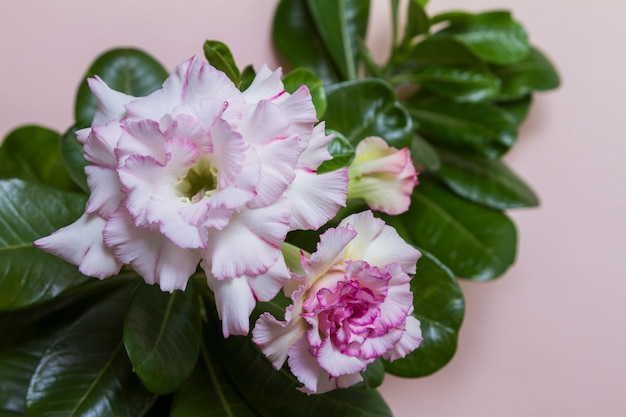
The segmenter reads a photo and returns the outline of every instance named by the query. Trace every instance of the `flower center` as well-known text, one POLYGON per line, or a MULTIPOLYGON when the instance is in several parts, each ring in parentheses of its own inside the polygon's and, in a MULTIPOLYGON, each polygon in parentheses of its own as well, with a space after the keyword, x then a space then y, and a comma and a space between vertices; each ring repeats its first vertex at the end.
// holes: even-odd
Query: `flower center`
POLYGON ((195 203, 206 197, 210 197, 213 192, 217 187, 217 170, 210 162, 208 158, 201 158, 188 172, 186 176, 177 184, 176 189, 180 194, 180 200, 187 202, 195 203))

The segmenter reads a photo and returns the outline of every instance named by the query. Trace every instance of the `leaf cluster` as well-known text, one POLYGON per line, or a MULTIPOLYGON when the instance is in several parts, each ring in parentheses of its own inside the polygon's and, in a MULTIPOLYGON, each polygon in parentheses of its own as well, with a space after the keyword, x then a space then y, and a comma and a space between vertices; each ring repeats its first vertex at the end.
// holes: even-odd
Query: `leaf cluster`
MULTIPOLYGON (((328 147, 333 157, 320 168, 321 173, 349 165, 358 142, 368 136, 380 136, 397 149, 408 146, 421 173, 407 214, 384 217, 406 240, 423 251, 411 286, 414 296, 414 315, 421 321, 424 343, 415 352, 396 362, 375 361, 365 372, 361 386, 310 397, 297 390, 298 384, 287 368, 277 372, 247 337, 222 338, 211 292, 199 274, 190 281, 187 290, 168 294, 145 284, 135 272, 124 269, 120 275, 101 282, 81 275, 74 266, 32 247, 32 242, 76 220, 84 210, 88 192, 81 144, 75 139, 75 130, 89 126, 97 105, 85 79, 98 74, 112 89, 142 97, 159 88, 168 72, 145 52, 130 48, 110 50, 94 60, 77 90, 74 125, 62 134, 40 126, 23 126, 8 134, 0 148, 0 366, 0 414, 10 416, 235 416, 320 415, 356 417, 392 416, 376 389, 387 372, 411 378, 435 373, 454 356, 464 311, 464 299, 456 277, 484 281, 498 277, 515 261, 516 229, 503 210, 538 205, 536 194, 499 159, 514 145, 519 127, 529 110, 532 93, 557 87, 559 77, 547 58, 537 48, 530 46, 523 28, 505 11, 470 14, 461 11, 428 17, 424 1, 409 0, 405 27, 399 28, 399 0, 391 0, 393 41, 387 63, 377 65, 364 43, 370 6, 369 0, 280 0, 273 25, 274 44, 290 70, 282 80, 290 93, 304 84, 309 88, 319 117, 335 137, 328 147)), ((226 44, 209 40, 203 45, 207 61, 224 72, 244 91, 256 74, 251 65, 240 70, 226 44)), ((264 310, 280 317, 289 301, 280 295, 270 303, 260 303, 252 319, 264 310)), ((313 249, 320 231, 291 234, 288 239, 306 249, 313 249)), ((338 214, 337 220, 364 207, 357 202, 338 214)))

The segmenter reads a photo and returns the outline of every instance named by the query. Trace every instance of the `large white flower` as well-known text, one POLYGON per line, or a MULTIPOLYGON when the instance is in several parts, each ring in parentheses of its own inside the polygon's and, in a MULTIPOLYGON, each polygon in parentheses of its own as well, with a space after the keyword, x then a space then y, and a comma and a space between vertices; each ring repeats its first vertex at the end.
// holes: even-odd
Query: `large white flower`
POLYGON ((256 301, 272 299, 289 275, 279 248, 287 232, 294 229, 315 229, 328 221, 345 202, 347 179, 346 169, 319 175, 316 168, 329 157, 323 123, 318 124, 309 91, 304 85, 292 95, 284 90, 279 70, 272 72, 264 65, 249 88, 243 93, 221 72, 205 63, 191 59, 176 68, 160 89, 145 97, 137 98, 112 90, 99 78, 89 79, 89 85, 99 104, 91 127, 76 133, 89 163, 85 170, 91 194, 84 214, 77 222, 35 242, 36 246, 78 265, 82 273, 100 278, 117 274, 123 264, 129 264, 150 284, 158 283, 165 292, 183 288, 200 263, 214 292, 225 335, 248 333, 248 316, 256 301))
POLYGON ((346 217, 337 228, 326 231, 321 237, 316 251, 310 258, 302 257, 302 275, 294 274, 294 281, 290 281, 292 305, 287 308, 284 321, 279 321, 268 313, 263 313, 257 321, 253 333, 253 340, 279 370, 287 359, 292 372, 303 385, 303 390, 308 393, 319 393, 350 386, 362 380, 360 373, 379 356, 391 361, 404 356, 418 347, 422 340, 419 321, 413 316, 413 295, 410 289, 410 273, 415 273, 415 264, 421 254, 401 239, 395 230, 368 211, 346 217), (293 283, 299 283, 298 289, 293 289, 293 283))

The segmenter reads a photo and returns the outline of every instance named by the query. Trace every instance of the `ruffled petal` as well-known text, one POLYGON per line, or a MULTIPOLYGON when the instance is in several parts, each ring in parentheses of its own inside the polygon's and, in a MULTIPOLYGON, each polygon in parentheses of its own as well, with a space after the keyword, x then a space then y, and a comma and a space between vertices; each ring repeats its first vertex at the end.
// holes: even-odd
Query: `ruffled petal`
POLYGON ((195 271, 200 259, 199 252, 179 247, 157 231, 135 227, 133 220, 129 213, 122 209, 118 209, 108 220, 103 233, 105 242, 113 251, 118 259, 127 264, 131 265, 144 279, 149 284, 159 284, 162 290, 171 292, 177 289, 184 290, 190 277, 195 271))
POLYGON ((286 94, 283 84, 281 80, 282 72, 280 68, 275 71, 271 71, 264 63, 257 73, 251 85, 242 93, 244 98, 247 103, 256 103, 262 100, 276 100, 284 94, 286 94))
POLYGON ((423 339, 419 320, 413 316, 408 316, 406 321, 405 330, 401 339, 397 342, 393 348, 388 351, 384 356, 383 354, 384 359, 391 361, 404 357, 419 347, 423 339))
POLYGON ((87 177, 87 182, 91 192, 86 208, 86 213, 98 213, 102 218, 106 219, 115 211, 124 197, 124 195, 121 191, 122 184, 119 181, 116 170, 96 165, 87 165, 84 170, 87 177))
POLYGON ((325 134, 325 122, 321 122, 314 127, 309 139, 307 148, 302 153, 298 161, 298 168, 312 172, 316 172, 321 163, 332 158, 328 150, 328 144, 333 136, 325 134))
POLYGON ((318 386, 321 380, 328 379, 328 374, 321 368, 316 359, 309 351, 309 346, 305 337, 301 337, 289 348, 288 355, 288 361, 289 367, 294 376, 304 385, 304 391, 308 393, 314 393, 318 392, 318 386))
POLYGON ((285 193, 290 202, 292 211, 291 230, 316 230, 336 215, 340 207, 345 207, 346 201, 348 179, 347 170, 343 168, 338 170, 322 174, 298 169, 295 177, 285 193))
POLYGON ((306 329, 303 321, 296 318, 295 322, 287 322, 279 321, 270 314, 265 312, 258 319, 252 332, 253 336, 253 341, 268 358, 272 363, 275 369, 280 369, 286 360, 290 348, 304 333, 306 329))
POLYGON ((95 76, 96 77, 87 79, 88 86, 96 99, 98 106, 93 118, 92 125, 97 126, 104 125, 113 120, 118 120, 123 118, 126 112, 125 106, 129 103, 136 99, 135 97, 113 90, 99 77, 95 76))
POLYGON ((355 238, 356 232, 353 227, 349 225, 345 227, 339 227, 327 230, 320 237, 320 241, 317 245, 317 250, 313 253, 309 259, 304 258, 302 261, 302 267, 305 272, 307 282, 312 283, 316 281, 319 276, 326 274, 331 267, 343 259, 346 246, 355 238))
POLYGON ((224 337, 228 337, 231 335, 247 335, 249 331, 249 318, 256 303, 254 296, 245 278, 237 278, 220 280, 215 278, 211 273, 209 268, 203 261, 202 266, 206 273, 207 283, 215 295, 216 306, 220 320, 222 321, 222 329, 224 337))
POLYGON ((115 148, 122 132, 119 122, 113 121, 101 126, 94 126, 91 130, 84 143, 83 152, 86 160, 97 165, 114 169, 117 165, 117 160, 114 153, 115 148))
POLYGON ((340 352, 333 344, 330 339, 325 339, 320 347, 317 351, 316 358, 321 368, 327 371, 331 376, 336 377, 343 375, 358 373, 362 371, 366 368, 366 364, 359 358, 346 355, 340 352))
POLYGON ((365 260, 372 266, 376 266, 383 269, 387 264, 396 263, 401 267, 404 272, 411 274, 415 273, 416 262, 421 255, 420 252, 405 242, 398 234, 395 229, 387 225, 380 219, 374 217, 371 211, 366 211, 349 216, 340 222, 340 227, 349 224, 353 225, 358 234, 357 236, 346 249, 346 259, 357 260, 365 260))
POLYGON ((74 223, 56 231, 52 235, 36 240, 34 246, 61 258, 68 262, 79 266, 79 270, 82 274, 103 279, 119 273, 122 263, 115 257, 113 253, 103 242, 103 231, 105 224, 105 220, 96 214, 85 213, 74 223))

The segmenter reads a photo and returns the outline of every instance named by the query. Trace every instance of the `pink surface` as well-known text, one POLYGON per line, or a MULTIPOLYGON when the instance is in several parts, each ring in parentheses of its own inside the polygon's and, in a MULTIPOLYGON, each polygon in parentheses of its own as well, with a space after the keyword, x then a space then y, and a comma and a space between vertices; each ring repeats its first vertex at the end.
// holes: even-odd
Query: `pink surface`
MULTIPOLYGON (((467 312, 457 355, 445 369, 430 377, 409 381, 388 377, 381 390, 397 417, 437 416, 525 417, 529 416, 614 417, 626 415, 626 329, 619 318, 626 315, 626 219, 626 162, 626 142, 623 135, 626 59, 623 41, 626 36, 625 3, 617 0, 598 0, 591 5, 581 0, 526 1, 522 0, 477 0, 471 3, 458 0, 432 0, 430 10, 508 8, 526 25, 532 40, 551 56, 561 71, 564 85, 558 92, 537 96, 534 109, 523 130, 519 146, 507 157, 513 168, 533 185, 543 201, 540 209, 511 212, 521 233, 517 264, 501 279, 491 284, 463 283, 467 301, 467 312)), ((275 0, 189 0, 182 2, 151 0, 88 2, 81 0, 3 0, 0 16, 0 49, 3 64, 0 68, 0 132, 2 136, 19 124, 34 122, 63 130, 70 125, 76 85, 93 59, 104 50, 118 46, 137 46, 151 53, 169 69, 200 50, 204 39, 219 39, 230 45, 239 64, 275 64, 270 45, 270 26, 275 0)), ((375 23, 370 33, 370 45, 388 45, 386 1, 374 0, 375 23)))

